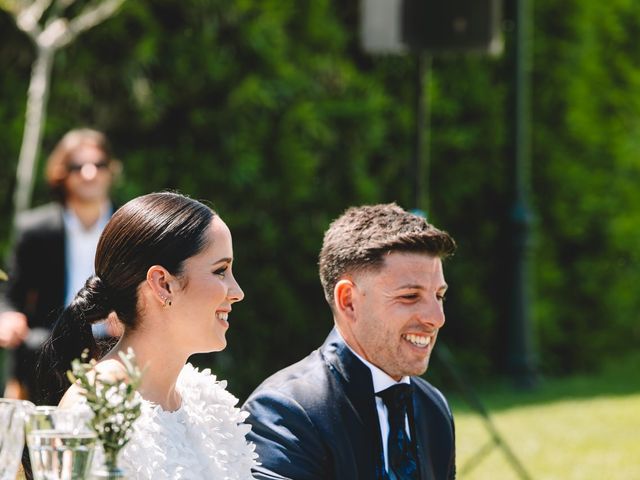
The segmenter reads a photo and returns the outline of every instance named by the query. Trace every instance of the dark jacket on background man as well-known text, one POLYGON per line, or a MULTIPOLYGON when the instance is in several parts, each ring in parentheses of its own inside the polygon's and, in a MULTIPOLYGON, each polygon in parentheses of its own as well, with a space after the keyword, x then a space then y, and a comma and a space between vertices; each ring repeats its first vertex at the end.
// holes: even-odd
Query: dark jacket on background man
POLYGON ((14 232, 15 239, 11 257, 8 263, 9 280, 4 287, 4 294, 0 306, 1 311, 12 310, 22 312, 27 316, 29 327, 32 331, 27 341, 18 347, 13 358, 13 376, 29 388, 30 392, 35 392, 35 366, 40 343, 45 340, 44 333, 50 329, 64 303, 66 281, 65 262, 65 232, 63 216, 63 206, 58 203, 51 203, 23 213, 18 216, 14 232))

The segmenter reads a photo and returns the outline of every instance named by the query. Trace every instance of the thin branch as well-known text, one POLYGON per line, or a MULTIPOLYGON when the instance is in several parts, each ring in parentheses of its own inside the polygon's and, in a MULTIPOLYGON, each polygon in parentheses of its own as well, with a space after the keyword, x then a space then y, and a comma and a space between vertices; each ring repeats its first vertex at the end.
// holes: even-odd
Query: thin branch
POLYGON ((59 38, 55 45, 56 48, 66 45, 81 33, 92 28, 115 14, 125 0, 106 0, 95 6, 87 7, 75 18, 69 21, 67 30, 64 35, 59 38))
POLYGON ((45 49, 56 50, 61 45, 65 45, 73 39, 73 35, 69 40, 65 42, 64 39, 69 36, 69 31, 68 20, 63 18, 56 18, 49 22, 43 31, 38 36, 36 41, 39 48, 45 49))
POLYGON ((29 38, 35 43, 40 30, 37 20, 31 21, 33 15, 28 13, 33 9, 33 3, 29 4, 24 0, 0 0, 0 8, 6 11, 13 16, 17 27, 26 33, 29 38))
POLYGON ((49 7, 51 4, 51 0, 36 0, 25 8, 21 9, 16 18, 16 23, 20 29, 30 34, 38 35, 40 31, 40 27, 39 23, 44 13, 49 7))
POLYGON ((17 174, 17 183, 14 193, 14 205, 16 214, 28 208, 32 193, 37 159, 40 148, 42 132, 46 111, 50 82, 51 69, 53 61, 54 51, 50 49, 42 49, 38 47, 36 58, 32 67, 31 78, 27 95, 27 103, 25 115, 25 127, 18 161, 17 174))

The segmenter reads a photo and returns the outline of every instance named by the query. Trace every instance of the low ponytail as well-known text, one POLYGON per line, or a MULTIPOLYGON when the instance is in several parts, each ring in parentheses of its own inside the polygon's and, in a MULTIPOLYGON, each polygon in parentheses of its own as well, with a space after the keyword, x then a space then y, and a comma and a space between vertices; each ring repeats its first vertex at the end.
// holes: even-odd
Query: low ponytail
POLYGON ((208 229, 215 215, 212 209, 202 203, 171 191, 144 195, 129 201, 115 212, 103 230, 97 246, 94 264, 96 275, 90 278, 55 323, 51 336, 43 348, 37 372, 41 398, 44 403, 57 404, 69 385, 66 375, 74 359, 80 357, 84 349, 88 349, 90 357, 99 359, 109 346, 97 346, 90 325, 106 318, 113 311, 127 332, 134 332, 138 326, 138 288, 146 279, 147 272, 152 265, 161 265, 177 278, 182 275, 185 261, 197 254, 208 244, 208 229))
POLYGON ((109 290, 100 278, 94 275, 87 280, 84 286, 76 295, 70 304, 62 312, 55 322, 50 336, 42 348, 37 368, 38 385, 40 390, 38 399, 40 404, 57 405, 70 384, 65 373, 71 368, 71 362, 75 359, 80 357, 83 351, 88 348, 89 358, 99 358, 102 353, 93 335, 91 325, 99 321, 106 319, 113 309, 110 299, 109 290))

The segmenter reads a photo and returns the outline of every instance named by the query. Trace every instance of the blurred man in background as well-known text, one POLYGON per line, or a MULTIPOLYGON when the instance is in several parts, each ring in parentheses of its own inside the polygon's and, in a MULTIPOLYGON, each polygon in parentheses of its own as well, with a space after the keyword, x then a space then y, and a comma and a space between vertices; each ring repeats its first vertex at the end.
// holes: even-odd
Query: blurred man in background
MULTIPOLYGON (((60 140, 47 160, 46 179, 55 198, 54 202, 20 214, 14 227, 14 243, 8 265, 9 279, 0 298, 0 347, 13 349, 5 397, 35 400, 32 394, 35 390, 35 369, 39 348, 46 338, 59 310, 73 299, 75 294, 93 273, 93 262, 98 239, 113 210, 109 194, 115 178, 120 169, 120 163, 114 159, 108 140, 103 133, 90 129, 77 129, 69 132, 60 140)), ((118 332, 118 325, 111 319, 93 330, 97 337, 115 336, 118 332)))

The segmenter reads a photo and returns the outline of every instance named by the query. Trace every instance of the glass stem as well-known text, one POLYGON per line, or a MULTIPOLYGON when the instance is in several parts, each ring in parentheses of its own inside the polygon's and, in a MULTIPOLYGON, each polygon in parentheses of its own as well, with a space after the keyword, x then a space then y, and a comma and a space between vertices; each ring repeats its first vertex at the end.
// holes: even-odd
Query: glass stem
POLYGON ((110 469, 117 468, 117 459, 118 451, 116 450, 108 450, 110 451, 105 451, 105 465, 110 469))

